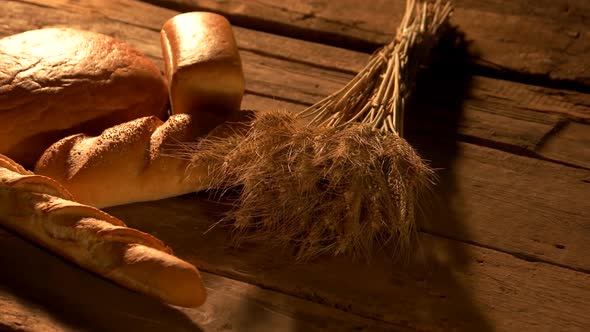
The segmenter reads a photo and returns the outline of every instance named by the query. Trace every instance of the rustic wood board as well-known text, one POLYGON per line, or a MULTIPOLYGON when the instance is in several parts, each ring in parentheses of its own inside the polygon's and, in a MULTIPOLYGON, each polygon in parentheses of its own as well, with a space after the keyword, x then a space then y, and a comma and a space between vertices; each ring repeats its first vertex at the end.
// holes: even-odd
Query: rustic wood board
MULTIPOLYGON (((447 135, 451 129, 458 139, 522 154, 548 159, 567 164, 580 166, 579 158, 571 151, 559 154, 544 155, 538 147, 566 121, 570 120, 582 123, 590 122, 590 95, 564 90, 544 88, 470 75, 461 60, 465 55, 461 49, 444 50, 450 54, 419 87, 426 102, 430 104, 416 109, 426 108, 425 114, 414 114, 414 123, 426 128, 412 128, 411 124, 406 126, 410 132, 426 131, 430 134, 447 135)), ((320 99, 344 85, 368 60, 367 54, 292 39, 240 28, 234 28, 241 52, 247 83, 247 93, 299 104, 295 109, 300 109, 320 99)), ((129 42, 161 64, 161 54, 158 31, 163 23, 178 12, 172 11, 133 1, 113 1, 106 4, 93 0, 81 3, 67 0, 32 0, 45 5, 43 7, 18 1, 10 3, 3 16, 7 23, 0 26, 0 35, 6 35, 37 27, 65 25, 87 29, 108 34, 129 42)), ((577 135, 588 137, 590 131, 578 131, 577 135)))
POLYGON ((421 236, 421 247, 413 262, 406 266, 382 256, 375 257, 369 265, 351 262, 349 257, 324 258, 305 263, 294 263, 287 254, 261 244, 248 244, 236 249, 228 245, 228 233, 222 229, 207 230, 224 209, 213 206, 205 195, 190 195, 161 201, 109 208, 109 212, 127 221, 131 226, 148 231, 174 245, 177 253, 205 270, 343 309, 360 315, 422 330, 435 331, 459 330, 464 331, 530 331, 581 330, 590 323, 590 275, 542 263, 534 263, 492 250, 425 234, 421 236), (154 223, 153 220, 167 220, 162 223, 154 223))
MULTIPOLYGON (((475 64, 517 78, 524 78, 523 74, 534 75, 538 81, 569 80, 572 85, 588 91, 590 83, 590 32, 587 22, 590 16, 590 3, 584 0, 571 1, 561 0, 517 0, 507 1, 493 0, 453 0, 456 9, 451 21, 471 42, 470 50, 475 64)), ((329 1, 325 0, 289 0, 280 2, 269 0, 147 0, 149 2, 185 11, 198 10, 214 11, 226 15, 236 24, 258 30, 267 30, 298 38, 369 52, 378 46, 386 43, 391 39, 401 20, 405 7, 406 0, 381 0, 362 5, 356 0, 329 1)))
POLYGON ((541 154, 549 158, 561 160, 565 159, 590 169, 590 126, 579 123, 574 122, 570 123, 567 123, 561 128, 542 145, 539 150, 541 154))
POLYGON ((202 273, 208 292, 207 303, 195 310, 165 305, 144 296, 126 290, 81 269, 0 228, 0 263, 3 267, 0 279, 0 330, 19 331, 143 331, 257 331, 380 331, 407 330, 396 326, 364 318, 322 305, 208 273, 202 273))

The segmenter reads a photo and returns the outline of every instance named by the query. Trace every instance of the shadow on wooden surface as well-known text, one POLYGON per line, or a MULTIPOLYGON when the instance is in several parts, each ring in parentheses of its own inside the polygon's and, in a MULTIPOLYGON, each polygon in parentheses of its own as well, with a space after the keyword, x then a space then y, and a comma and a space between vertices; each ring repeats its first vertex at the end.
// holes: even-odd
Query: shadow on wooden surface
POLYGON ((183 313, 176 309, 144 296, 131 292, 83 270, 0 228, 0 266, 3 266, 0 289, 3 297, 8 293, 14 298, 2 298, 0 314, 8 316, 1 319, 6 328, 21 330, 18 326, 10 326, 10 306, 18 306, 13 312, 21 316, 25 307, 31 317, 15 317, 14 322, 28 331, 68 330, 101 331, 185 331, 196 332, 204 331, 183 313), (38 320, 39 326, 28 324, 31 320, 38 320), (47 326, 55 324, 53 329, 47 326))
MULTIPOLYGON (((438 46, 433 52, 432 63, 418 75, 415 90, 406 113, 406 138, 431 165, 435 169, 438 178, 435 186, 431 206, 426 206, 423 217, 419 221, 419 228, 427 233, 430 225, 437 224, 437 228, 444 227, 452 234, 463 234, 468 238, 469 231, 468 226, 453 208, 457 204, 451 204, 450 199, 457 196, 457 176, 454 164, 460 153, 458 144, 459 126, 464 108, 463 103, 469 96, 472 78, 469 61, 475 55, 468 52, 470 48, 463 33, 452 27, 441 40, 438 46)), ((467 321, 474 323, 470 328, 476 328, 480 331, 492 331, 493 329, 479 309, 474 301, 474 297, 453 275, 458 271, 468 271, 473 260, 465 250, 465 246, 448 245, 443 247, 437 246, 432 247, 422 246, 418 252, 424 256, 427 273, 433 273, 429 278, 443 295, 451 290, 455 299, 454 306, 441 306, 430 310, 445 312, 447 316, 455 316, 457 312, 462 312, 467 321)))
POLYGON ((457 212, 452 210, 453 205, 449 201, 450 197, 456 196, 456 189, 457 175, 454 168, 454 164, 460 153, 458 144, 459 126, 464 108, 463 103, 469 96, 472 78, 468 66, 467 60, 469 56, 467 42, 459 31, 452 29, 444 36, 439 45, 433 52, 432 64, 418 76, 414 93, 406 114, 406 138, 430 164, 435 170, 438 178, 434 190, 433 205, 426 207, 425 219, 420 221, 421 230, 432 224, 442 224, 454 234, 466 234, 466 224, 462 221, 457 212))
MULTIPOLYGON (((109 212, 121 218, 131 226, 151 233, 169 243, 178 255, 198 265, 201 269, 334 307, 366 317, 396 324, 401 329, 413 328, 431 330, 461 329, 491 331, 492 327, 466 286, 456 277, 457 273, 468 274, 473 257, 465 251, 467 246, 448 241, 434 240, 430 235, 422 234, 422 246, 408 266, 402 266, 384 255, 377 255, 369 264, 354 262, 348 257, 322 257, 311 262, 295 263, 288 253, 261 243, 250 243, 234 249, 229 242, 229 229, 218 228, 208 231, 213 222, 222 216, 226 208, 211 201, 207 195, 203 193, 161 201, 110 208, 109 212), (154 223, 141 216, 162 216, 167 213, 171 216, 162 223, 154 223)), ((457 32, 452 32, 442 43, 431 69, 418 79, 416 95, 406 119, 406 131, 410 134, 408 139, 433 166, 439 169, 440 182, 435 189, 436 203, 422 224, 437 223, 462 233, 468 232, 460 217, 450 209, 447 199, 454 196, 455 175, 452 167, 458 152, 455 138, 463 100, 468 92, 470 79, 466 67, 466 48, 457 32)), ((251 321, 263 325, 265 316, 251 321)), ((305 331, 303 327, 293 326, 294 331, 305 331)), ((252 315, 244 305, 244 315, 252 315)))

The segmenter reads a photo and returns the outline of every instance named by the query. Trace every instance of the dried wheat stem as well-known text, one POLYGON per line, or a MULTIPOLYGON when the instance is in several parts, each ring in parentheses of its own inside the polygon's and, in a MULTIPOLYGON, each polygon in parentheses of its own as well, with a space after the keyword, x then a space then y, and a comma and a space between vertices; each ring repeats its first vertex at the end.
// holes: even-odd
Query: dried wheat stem
POLYGON ((423 3, 416 0, 408 0, 405 14, 395 39, 372 56, 363 70, 344 87, 297 115, 282 111, 257 112, 245 131, 237 131, 224 138, 211 138, 183 146, 171 153, 183 158, 190 157, 192 165, 207 165, 209 169, 209 188, 222 195, 233 188, 239 188, 240 193, 227 217, 218 223, 232 227, 235 243, 247 240, 259 240, 271 244, 293 248, 297 258, 303 260, 327 253, 335 255, 344 254, 367 259, 377 250, 391 244, 398 257, 408 252, 416 231, 415 210, 423 204, 422 196, 431 187, 433 172, 402 137, 405 106, 419 66, 424 63, 451 11, 451 7, 439 0, 434 3, 423 3))
POLYGON ((433 3, 414 0, 408 0, 406 4, 406 12, 398 29, 395 39, 372 56, 366 66, 343 88, 303 111, 300 116, 307 119, 313 125, 343 126, 359 120, 381 130, 392 132, 402 136, 403 132, 404 107, 410 92, 409 86, 414 81, 419 66, 425 62, 429 52, 438 40, 441 30, 447 23, 452 10, 450 3, 439 0, 433 3))

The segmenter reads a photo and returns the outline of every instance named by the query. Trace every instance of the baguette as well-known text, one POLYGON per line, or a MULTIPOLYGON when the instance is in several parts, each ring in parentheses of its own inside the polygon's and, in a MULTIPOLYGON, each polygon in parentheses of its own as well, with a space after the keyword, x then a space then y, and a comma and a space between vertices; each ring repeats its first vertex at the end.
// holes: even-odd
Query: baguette
POLYGON ((69 192, 52 179, 28 172, 7 157, 0 155, 0 224, 85 268, 135 291, 149 295, 169 304, 188 307, 200 306, 206 300, 206 292, 198 271, 194 266, 172 255, 172 251, 159 240, 145 233, 129 228, 120 220, 98 209, 72 201, 69 192))
POLYGON ((192 141, 203 134, 198 122, 193 121, 193 116, 186 114, 172 115, 165 123, 155 117, 144 117, 109 128, 97 137, 80 134, 69 136, 55 143, 42 155, 35 167, 35 173, 55 179, 69 190, 77 201, 100 208, 142 201, 156 200, 184 194, 205 188, 207 177, 206 167, 187 172, 188 160, 167 156, 166 149, 180 142, 192 141))
POLYGON ((61 138, 80 132, 96 135, 108 127, 140 117, 151 115, 164 118, 167 110, 168 94, 165 81, 155 63, 125 43, 105 35, 67 28, 51 28, 29 31, 0 39, 0 152, 28 168, 32 166, 47 147, 61 138))
POLYGON ((109 128, 97 137, 80 134, 69 136, 53 144, 41 157, 35 167, 35 173, 49 177, 57 181, 71 193, 76 201, 99 208, 168 198, 207 189, 209 185, 209 165, 205 162, 192 162, 187 158, 180 158, 170 153, 179 146, 202 137, 222 137, 232 132, 246 129, 246 118, 252 114, 245 111, 235 114, 227 123, 210 130, 193 116, 186 114, 172 115, 165 123, 154 117, 144 117, 109 128))
POLYGON ((4 155, 0 155, 0 186, 15 187, 35 192, 40 192, 52 195, 61 198, 72 200, 73 198, 67 190, 58 183, 51 179, 43 176, 36 176, 31 172, 26 170, 20 165, 15 162, 4 155))

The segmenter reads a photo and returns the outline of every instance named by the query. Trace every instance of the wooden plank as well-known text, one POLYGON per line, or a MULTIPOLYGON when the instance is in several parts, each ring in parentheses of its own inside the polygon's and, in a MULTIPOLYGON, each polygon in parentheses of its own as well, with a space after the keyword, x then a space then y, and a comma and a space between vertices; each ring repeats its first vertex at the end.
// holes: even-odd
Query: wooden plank
MULTIPOLYGON (((587 204, 582 198, 587 191, 583 181, 587 176, 587 172, 547 164, 486 149, 470 149, 467 155, 458 153, 455 141, 457 135, 490 141, 502 148, 509 147, 536 153, 536 147, 540 145, 566 115, 560 110, 574 110, 580 114, 587 114, 588 106, 578 102, 588 95, 544 89, 539 90, 508 82, 475 77, 471 91, 446 91, 447 87, 460 87, 465 84, 461 76, 440 75, 434 75, 424 80, 429 86, 418 91, 416 100, 424 107, 416 107, 417 113, 408 114, 409 127, 415 136, 412 141, 426 158, 433 161, 434 166, 451 171, 443 174, 441 192, 454 206, 447 208, 455 213, 431 226, 424 224, 425 230, 505 251, 586 271, 590 270, 590 261, 585 254, 587 227, 580 213, 587 204), (500 200, 507 196, 502 209, 495 209, 489 206, 489 191, 480 188, 492 188, 500 200), (520 191, 528 193, 532 190, 535 196, 527 195, 522 202, 518 191, 513 190, 515 180, 520 191), (533 238, 523 240, 521 232, 528 229, 535 234, 533 238), (526 215, 521 211, 529 203, 542 208, 529 208, 526 215), (555 223, 548 217, 563 219, 563 223, 555 223), (556 244, 566 246, 566 251, 556 248, 556 244), (520 168, 509 169, 512 162, 520 168), (468 226, 469 231, 462 231, 463 224, 468 226), (420 140, 426 140, 425 144, 418 145, 420 140), (499 161, 490 160, 490 154, 499 161), (556 177, 555 182, 546 182, 556 177), (465 93, 469 97, 463 102, 465 93), (545 94, 549 90, 556 93, 545 94), (490 211, 477 213, 471 211, 490 211)), ((306 61, 312 62, 314 56, 320 61, 327 61, 329 52, 320 57, 323 46, 270 35, 248 32, 252 36, 247 42, 255 44, 254 40, 262 40, 261 51, 243 51, 248 88, 255 90, 245 100, 245 108, 267 109, 278 105, 298 110, 298 105, 288 104, 285 100, 302 100, 308 103, 332 91, 345 82, 350 73, 307 65, 306 61), (306 59, 301 51, 303 62, 296 62, 262 55, 274 45, 290 43, 294 49, 310 49, 306 59), (281 99, 263 98, 259 95, 276 96, 281 99)), ((144 28, 158 20, 164 21, 176 13, 141 3, 125 1, 113 2, 116 7, 84 7, 87 3, 51 0, 73 12, 38 7, 13 1, 0 18, 20 17, 11 26, 22 29, 33 24, 31 17, 40 25, 67 24, 114 34, 149 52, 159 51, 157 29, 144 28), (148 23, 120 23, 123 16, 148 23), (135 10, 129 10, 125 4, 139 4, 135 10), (144 15, 133 18, 136 11, 141 11, 144 15), (105 18, 116 12, 116 18, 105 18)))
MULTIPOLYGON (((427 122, 427 131, 446 135, 449 128, 456 129, 461 140, 466 137, 470 141, 523 154, 538 155, 537 147, 559 126, 563 118, 572 118, 578 121, 590 121, 590 95, 561 90, 533 87, 527 85, 480 77, 469 77, 460 61, 442 62, 439 68, 444 68, 436 75, 432 75, 420 85, 426 106, 417 108, 435 108, 429 111, 408 116, 422 119, 414 122, 417 126, 427 122), (441 119, 445 123, 442 134, 440 123, 441 119)), ((367 60, 369 55, 237 28, 236 33, 241 51, 247 82, 247 90, 252 94, 309 105, 342 86, 358 71, 367 60)), ((93 1, 80 3, 66 0, 42 1, 51 8, 42 8, 18 2, 11 3, 4 17, 11 20, 6 29, 0 26, 0 33, 4 35, 30 29, 31 25, 44 26, 68 25, 105 33, 126 40, 159 62, 161 58, 158 30, 163 22, 178 13, 133 1, 118 1, 99 6, 93 1), (36 11, 39 15, 26 15, 36 11), (136 11, 141 11, 143 15, 137 16, 136 11)), ((564 156, 556 161, 568 164, 577 162, 564 156)), ((408 132, 421 131, 408 124, 408 132)), ((454 52, 450 56, 465 56, 454 52)))
POLYGON ((590 125, 574 122, 569 122, 559 129, 557 133, 549 138, 539 149, 541 154, 557 160, 564 160, 575 161, 576 164, 586 167, 590 169, 590 125))
POLYGON ((228 246, 228 233, 219 228, 207 230, 223 208, 212 206, 205 195, 188 195, 168 200, 124 206, 107 209, 112 213, 126 220, 129 224, 154 234, 172 244, 178 254, 208 271, 333 306, 357 314, 421 330, 434 331, 460 330, 465 331, 513 331, 517 330, 554 331, 570 331, 581 330, 590 323, 590 275, 542 263, 529 262, 496 251, 424 234, 420 235, 421 247, 413 262, 405 266, 382 256, 375 257, 369 265, 352 262, 348 257, 322 258, 306 263, 293 263, 288 256, 261 243, 244 245, 238 249, 228 246), (154 224, 153 220, 167 220, 154 224))
POLYGON ((208 301, 198 309, 190 309, 168 306, 146 297, 131 292, 74 266, 0 228, 0 265, 5 267, 0 275, 0 330, 24 331, 232 331, 380 331, 407 330, 376 321, 367 319, 332 308, 208 273, 202 273, 208 292, 208 301))
MULTIPOLYGON (((522 74, 535 75, 539 81, 564 80, 580 84, 571 84, 587 91, 590 84, 590 59, 586 56, 590 50, 590 32, 586 22, 590 16, 590 6, 587 1, 544 0, 540 3, 527 0, 509 1, 453 0, 456 8, 452 21, 471 43, 470 48, 474 63, 489 69, 512 72, 514 77, 523 78, 522 74)), ((243 0, 147 0, 149 2, 185 11, 206 10, 218 12, 228 16, 235 24, 259 30, 269 30, 289 36, 368 52, 390 40, 402 17, 406 0, 386 1, 374 1, 369 5, 360 5, 357 0, 327 1, 309 0, 305 1, 293 0, 279 2, 268 0, 249 1, 243 0)))
MULTIPOLYGON (((427 218, 422 227, 430 232, 504 251, 526 259, 545 261, 585 271, 590 271, 590 261, 584 257, 590 246, 587 242, 588 233, 590 202, 585 198, 590 191, 590 171, 572 168, 470 145, 458 144, 454 158, 445 167, 446 171, 441 172, 441 183, 438 189, 439 207, 433 214, 436 218, 427 218)), ((440 161, 449 153, 443 148, 432 159, 440 161)))
POLYGON ((525 116, 535 117, 535 114, 542 113, 551 113, 564 116, 565 118, 584 123, 590 123, 590 94, 573 92, 573 91, 554 89, 530 85, 511 82, 503 80, 479 77, 475 76, 471 82, 473 86, 470 97, 473 99, 493 103, 497 105, 506 104, 512 105, 517 111, 525 116))

